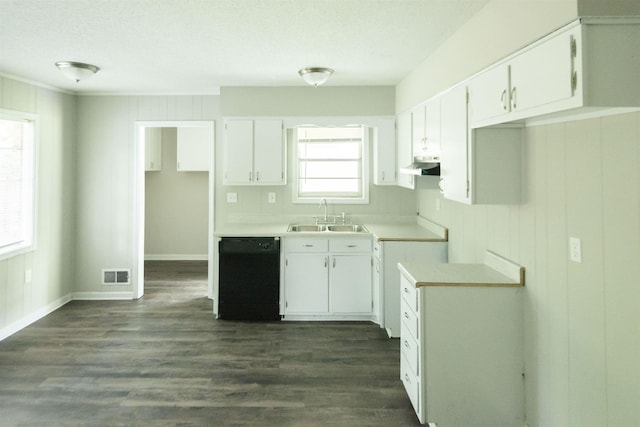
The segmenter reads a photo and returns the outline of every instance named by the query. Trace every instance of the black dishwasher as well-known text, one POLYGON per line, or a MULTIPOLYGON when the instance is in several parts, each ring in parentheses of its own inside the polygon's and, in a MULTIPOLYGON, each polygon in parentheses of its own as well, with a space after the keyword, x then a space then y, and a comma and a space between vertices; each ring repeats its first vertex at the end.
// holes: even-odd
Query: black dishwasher
POLYGON ((280 238, 234 237, 220 239, 219 246, 219 261, 218 318, 232 320, 280 320, 279 309, 280 257, 280 238))

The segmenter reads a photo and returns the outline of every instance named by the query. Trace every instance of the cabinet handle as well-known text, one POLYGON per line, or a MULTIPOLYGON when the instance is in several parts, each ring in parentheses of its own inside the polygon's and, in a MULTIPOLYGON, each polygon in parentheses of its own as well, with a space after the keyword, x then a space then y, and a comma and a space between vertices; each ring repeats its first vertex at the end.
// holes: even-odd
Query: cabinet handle
POLYGON ((409 316, 407 312, 404 312, 404 315, 406 319, 409 319, 409 316))
POLYGON ((356 248, 357 246, 358 245, 350 244, 352 245, 347 245, 347 247, 352 248, 356 248))
POLYGON ((333 268, 337 267, 336 266, 336 259, 334 256, 333 261, 333 268))
POLYGON ((501 100, 502 106, 504 111, 507 111, 507 105, 506 101, 507 91, 508 90, 504 89, 501 95, 501 100))
POLYGON ((407 340, 404 341, 404 346, 409 349, 410 347, 410 346, 407 340))
POLYGON ((305 244, 304 247, 310 248, 315 246, 312 244, 305 244))
POLYGON ((324 267, 326 268, 328 264, 328 257, 325 257, 324 260, 324 267))
POLYGON ((512 110, 513 109, 516 109, 516 87, 513 87, 511 91, 511 96, 510 94, 512 110))
POLYGON ((403 288, 404 292, 408 294, 409 293, 408 288, 404 287, 406 288, 403 288))
POLYGON ((385 173, 383 170, 381 176, 382 177, 382 181, 385 181, 385 173))
POLYGON ((411 383, 410 379, 408 375, 409 374, 405 374, 405 378, 406 382, 411 383))
POLYGON ((250 171, 248 176, 248 180, 251 181, 252 181, 252 172, 250 171))
POLYGON ((260 179, 259 178, 259 172, 256 172, 256 181, 257 183, 260 179))

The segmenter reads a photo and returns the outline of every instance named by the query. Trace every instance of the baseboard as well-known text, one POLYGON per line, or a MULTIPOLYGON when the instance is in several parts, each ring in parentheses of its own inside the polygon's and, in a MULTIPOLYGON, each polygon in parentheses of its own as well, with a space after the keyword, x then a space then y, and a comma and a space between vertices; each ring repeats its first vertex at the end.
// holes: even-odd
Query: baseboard
POLYGON ((131 300, 135 298, 133 292, 75 292, 71 295, 73 300, 131 300))
POLYGON ((1 341, 19 331, 56 310, 72 300, 72 294, 67 294, 36 311, 17 321, 0 330, 0 341, 1 341))
POLYGON ((144 258, 146 262, 147 261, 183 261, 204 260, 208 260, 208 254, 145 254, 144 258))

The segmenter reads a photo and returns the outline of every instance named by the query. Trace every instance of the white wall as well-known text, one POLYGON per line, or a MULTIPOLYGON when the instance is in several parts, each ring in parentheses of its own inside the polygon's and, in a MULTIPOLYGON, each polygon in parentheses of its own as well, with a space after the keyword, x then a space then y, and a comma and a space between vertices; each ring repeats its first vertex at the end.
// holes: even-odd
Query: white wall
POLYGON ((76 269, 74 297, 83 298, 109 297, 103 292, 118 293, 124 297, 132 292, 132 286, 101 286, 101 270, 105 268, 134 268, 133 263, 135 259, 134 212, 134 121, 145 121, 220 120, 219 96, 78 96, 78 144, 76 160, 77 167, 76 254, 78 268, 76 269))
MULTIPOLYGON (((416 190, 420 214, 449 228, 449 258, 451 262, 481 262, 484 250, 492 250, 526 267, 525 331, 526 413, 528 426, 637 426, 640 418, 640 254, 640 115, 633 113, 602 118, 527 128, 525 158, 525 203, 517 206, 468 206, 444 200, 436 190, 416 190), (583 262, 578 264, 568 260, 568 237, 577 237, 582 240, 583 262)), ((576 16, 578 3, 583 6, 582 10, 624 12, 621 2, 605 1, 617 6, 609 10, 593 2, 557 1, 493 1, 452 37, 438 53, 424 62, 398 86, 396 106, 402 111, 440 91, 576 16)))
POLYGON ((208 194, 209 177, 207 172, 178 172, 177 167, 177 128, 163 128, 161 132, 162 170, 145 172, 145 259, 166 260, 189 260, 193 259, 206 260, 208 251, 208 194))
POLYGON ((640 114, 634 113, 526 129, 525 178, 525 203, 518 206, 467 206, 442 199, 437 191, 421 191, 418 195, 421 214, 450 228, 450 262, 480 262, 484 250, 492 250, 526 267, 525 331, 527 420, 530 426, 636 426, 640 417, 640 326, 640 120, 640 114), (577 264, 568 260, 568 237, 578 237, 582 241, 583 263, 577 264))
MULTIPOLYGON (((276 117, 312 116, 316 117, 331 116, 393 116, 395 101, 394 88, 386 86, 374 87, 336 87, 326 86, 316 87, 304 86, 302 87, 229 87, 221 89, 222 109, 225 116, 276 117)), ((292 148, 290 138, 288 144, 288 184, 284 186, 264 186, 254 187, 222 185, 224 169, 222 161, 224 148, 222 138, 218 143, 218 154, 216 205, 216 225, 232 222, 245 221, 285 221, 310 220, 312 216, 322 214, 322 210, 315 204, 308 205, 292 203, 293 189, 291 183, 292 148), (238 196, 238 203, 226 203, 226 192, 235 192, 238 196), (268 203, 268 192, 276 193, 276 204, 268 203)), ((362 221, 374 216, 381 217, 416 216, 416 200, 412 191, 393 186, 374 186, 371 182, 370 189, 370 203, 366 205, 329 205, 329 214, 338 214, 343 211, 351 215, 354 220, 362 221)))
POLYGON ((74 162, 76 127, 76 98, 72 96, 0 76, 0 108, 38 114, 40 127, 37 137, 38 160, 37 179, 36 250, 0 261, 0 339, 4 338, 55 309, 70 299, 73 285, 74 257, 74 181, 75 177, 74 162), (32 271, 32 280, 29 284, 25 282, 25 273, 28 269, 32 271))

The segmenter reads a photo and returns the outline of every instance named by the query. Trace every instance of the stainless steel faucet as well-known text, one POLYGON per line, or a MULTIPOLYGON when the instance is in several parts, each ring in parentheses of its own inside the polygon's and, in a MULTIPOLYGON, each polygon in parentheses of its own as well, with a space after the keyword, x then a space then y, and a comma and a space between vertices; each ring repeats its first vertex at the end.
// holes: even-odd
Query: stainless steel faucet
POLYGON ((328 221, 328 217, 327 208, 328 208, 326 199, 324 198, 323 197, 320 201, 319 207, 324 207, 324 223, 327 223, 328 221))

